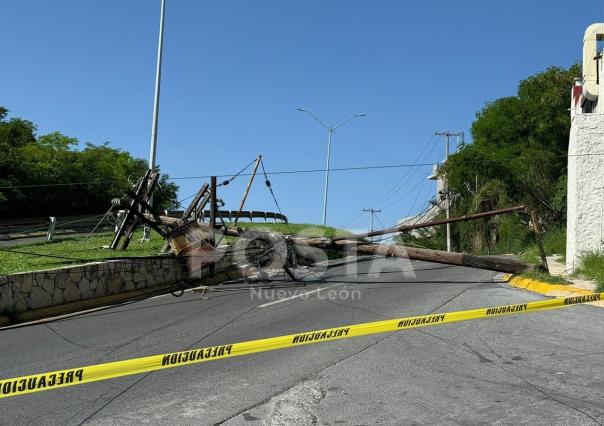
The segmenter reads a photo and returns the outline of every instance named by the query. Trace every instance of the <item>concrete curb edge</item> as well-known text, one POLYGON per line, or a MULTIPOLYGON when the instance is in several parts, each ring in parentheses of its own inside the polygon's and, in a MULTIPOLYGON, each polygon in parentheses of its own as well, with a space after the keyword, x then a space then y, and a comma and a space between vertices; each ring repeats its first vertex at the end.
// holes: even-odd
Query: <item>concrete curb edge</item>
MULTIPOLYGON (((524 278, 510 274, 504 274, 501 279, 514 287, 524 289, 531 292, 541 294, 550 297, 566 297, 574 295, 584 295, 591 294, 594 292, 581 288, 575 287, 571 285, 550 284, 542 281, 528 278, 524 278)), ((604 307, 601 301, 597 302, 587 303, 590 305, 604 307)))

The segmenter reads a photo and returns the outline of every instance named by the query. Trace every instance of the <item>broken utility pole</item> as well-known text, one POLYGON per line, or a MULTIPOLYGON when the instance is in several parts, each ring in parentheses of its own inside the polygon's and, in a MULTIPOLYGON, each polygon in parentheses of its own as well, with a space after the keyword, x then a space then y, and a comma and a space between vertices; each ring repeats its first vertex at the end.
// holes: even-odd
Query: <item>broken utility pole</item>
POLYGON ((358 239, 382 235, 397 233, 434 226, 464 221, 472 220, 480 218, 510 213, 525 210, 524 205, 496 210, 478 213, 440 220, 409 225, 402 225, 381 230, 349 236, 333 238, 333 241, 343 240, 358 239))
MULTIPOLYGON (((511 273, 518 273, 530 269, 528 264, 514 259, 484 256, 477 256, 460 253, 452 253, 444 251, 415 248, 396 245, 377 245, 366 243, 358 243, 361 239, 373 236, 391 234, 450 223, 515 212, 525 210, 523 205, 509 208, 485 212, 442 220, 420 223, 412 225, 405 225, 367 233, 335 238, 324 237, 308 238, 301 238, 290 236, 284 236, 285 239, 292 241, 294 246, 298 244, 330 250, 343 251, 353 249, 362 254, 374 254, 399 257, 462 266, 479 268, 511 273)), ((232 228, 226 229, 218 227, 225 235, 240 237, 250 233, 240 228, 232 228)), ((210 226, 206 224, 196 224, 199 228, 209 231, 210 226)), ((161 218, 168 223, 176 221, 176 219, 165 217, 161 218)), ((262 235, 263 231, 254 231, 254 235, 262 235)))

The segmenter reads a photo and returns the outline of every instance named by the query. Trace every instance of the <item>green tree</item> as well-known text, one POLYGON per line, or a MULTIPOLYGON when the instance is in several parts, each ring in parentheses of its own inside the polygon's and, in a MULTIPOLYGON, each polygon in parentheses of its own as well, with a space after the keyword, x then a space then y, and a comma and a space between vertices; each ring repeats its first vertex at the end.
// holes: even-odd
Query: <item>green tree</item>
MULTIPOLYGON (((551 67, 520 82, 515 96, 501 98, 488 103, 477 114, 471 128, 472 142, 451 156, 441 173, 446 173, 454 200, 453 213, 459 215, 522 203, 537 212, 546 230, 563 225, 566 218, 566 174, 568 142, 570 127, 568 110, 569 94, 575 78, 581 74, 580 65, 574 65, 569 68, 551 67), (489 194, 486 205, 482 197, 477 204, 477 197, 487 196, 486 190, 489 194), (479 183, 478 195, 475 186, 476 179, 479 183)), ((458 234, 459 244, 463 248, 481 251, 501 238, 501 220, 491 221, 487 224, 457 225, 457 229, 468 231, 458 234)))
MULTIPOLYGON (((31 122, 17 118, 7 119, 8 111, 0 106, 0 185, 14 188, 0 190, 0 217, 24 217, 72 215, 104 212, 109 208, 111 199, 120 196, 142 176, 147 168, 147 162, 133 157, 127 152, 111 147, 108 142, 101 145, 86 144, 80 151, 77 139, 55 132, 36 137, 36 128, 31 122)), ((166 208, 175 203, 178 187, 169 181, 168 175, 162 175, 155 197, 156 206, 166 208)))

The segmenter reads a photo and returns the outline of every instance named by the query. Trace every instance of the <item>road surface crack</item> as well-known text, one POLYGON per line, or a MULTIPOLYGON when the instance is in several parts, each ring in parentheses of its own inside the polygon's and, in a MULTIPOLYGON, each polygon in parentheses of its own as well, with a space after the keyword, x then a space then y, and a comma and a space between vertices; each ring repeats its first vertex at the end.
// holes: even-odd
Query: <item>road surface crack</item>
MULTIPOLYGON (((528 385, 530 387, 553 401, 570 409, 580 413, 587 417, 597 424, 602 425, 596 418, 579 408, 569 404, 555 397, 531 382, 515 373, 509 370, 495 362, 488 360, 489 364, 503 371, 528 385)), ((478 350, 472 348, 466 344, 467 349, 450 340, 434 335, 423 330, 416 330, 416 332, 424 334, 437 339, 445 343, 478 357, 481 362, 485 362, 481 358, 488 359, 479 355, 478 354, 478 350)))

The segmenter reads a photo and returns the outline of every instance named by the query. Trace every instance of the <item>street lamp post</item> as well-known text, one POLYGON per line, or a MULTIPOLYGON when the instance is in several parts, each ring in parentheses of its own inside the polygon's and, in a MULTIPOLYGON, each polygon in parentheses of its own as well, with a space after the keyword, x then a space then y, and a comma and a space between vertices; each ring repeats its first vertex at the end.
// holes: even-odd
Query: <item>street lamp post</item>
MULTIPOLYGON (((159 34, 157 54, 154 97, 152 123, 149 160, 148 166, 152 173, 157 171, 157 161, 156 157, 157 147, 157 135, 159 114, 161 77, 163 49, 164 28, 165 4, 166 0, 161 0, 159 34)), ((146 224, 143 228, 143 236, 140 242, 145 242, 150 240, 150 229, 146 224)), ((149 205, 153 205, 153 194, 151 194, 149 198, 149 205)))
POLYGON ((154 172, 157 166, 156 160, 157 135, 159 112, 160 89, 163 49, 164 26, 165 4, 165 0, 161 0, 161 5, 159 35, 157 55, 154 99, 153 110, 150 153, 149 164, 149 168, 154 172))
POLYGON ((307 113, 317 121, 323 128, 327 130, 328 134, 327 156, 326 163, 325 183, 324 188, 324 196, 323 211, 322 222, 323 226, 326 226, 328 195, 329 183, 330 163, 331 153, 332 135, 335 131, 335 130, 351 121, 352 120, 357 117, 363 117, 367 114, 356 114, 343 121, 339 124, 335 126, 328 126, 323 123, 317 116, 310 111, 302 108, 298 108, 298 111, 307 113))

